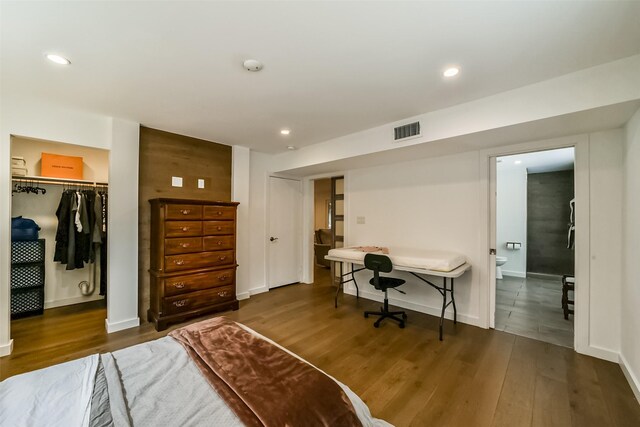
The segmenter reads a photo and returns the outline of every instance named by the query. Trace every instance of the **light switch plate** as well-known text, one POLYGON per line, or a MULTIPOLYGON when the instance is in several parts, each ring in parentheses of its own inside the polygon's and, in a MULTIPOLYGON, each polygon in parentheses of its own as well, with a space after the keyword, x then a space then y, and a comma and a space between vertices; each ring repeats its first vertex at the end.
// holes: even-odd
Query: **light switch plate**
POLYGON ((172 176, 172 186, 175 187, 182 187, 183 185, 183 179, 182 177, 178 177, 172 176))
POLYGON ((198 179, 198 188, 200 189, 204 189, 205 187, 205 180, 203 179, 198 179))
POLYGON ((365 217, 363 216, 359 216, 355 219, 357 220, 357 224, 365 224, 365 217))

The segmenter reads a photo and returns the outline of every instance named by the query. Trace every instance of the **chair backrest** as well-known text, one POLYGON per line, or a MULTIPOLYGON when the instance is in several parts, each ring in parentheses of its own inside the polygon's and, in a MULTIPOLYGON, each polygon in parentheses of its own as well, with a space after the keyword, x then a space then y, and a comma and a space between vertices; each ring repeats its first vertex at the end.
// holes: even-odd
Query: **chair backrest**
POLYGON ((372 270, 377 273, 378 272, 382 272, 387 273, 392 271, 393 267, 392 263, 389 257, 382 255, 377 254, 367 253, 364 259, 364 263, 366 268, 372 270))

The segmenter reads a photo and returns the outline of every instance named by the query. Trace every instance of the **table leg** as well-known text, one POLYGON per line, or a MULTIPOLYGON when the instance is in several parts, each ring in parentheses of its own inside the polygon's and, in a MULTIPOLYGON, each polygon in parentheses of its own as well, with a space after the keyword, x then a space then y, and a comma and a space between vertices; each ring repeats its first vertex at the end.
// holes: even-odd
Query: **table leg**
POLYGON ((356 295, 358 300, 359 298, 359 288, 355 278, 355 274, 353 272, 353 262, 351 265, 351 277, 356 287, 356 290, 357 294, 356 295))
POLYGON ((439 340, 442 341, 443 339, 443 325, 445 313, 446 306, 447 304, 446 279, 446 277, 444 281, 443 302, 439 327, 439 340))
MULTIPOLYGON (((338 304, 337 304, 339 292, 342 285, 343 275, 343 266, 342 262, 339 262, 340 268, 340 274, 334 301, 334 307, 337 308, 338 304)), ((335 281, 335 276, 331 279, 335 281)))
POLYGON ((454 312, 454 324, 457 324, 457 309, 455 301, 454 292, 454 278, 451 278, 451 298, 453 306, 454 312))

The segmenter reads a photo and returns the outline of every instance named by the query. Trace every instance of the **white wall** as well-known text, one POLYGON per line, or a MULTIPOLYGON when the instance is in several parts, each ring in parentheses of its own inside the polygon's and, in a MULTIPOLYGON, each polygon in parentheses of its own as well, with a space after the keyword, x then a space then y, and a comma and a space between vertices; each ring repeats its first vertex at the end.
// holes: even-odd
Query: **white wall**
POLYGON ((236 291, 238 299, 244 299, 249 297, 250 265, 250 226, 249 217, 251 209, 250 200, 250 149, 240 146, 232 146, 232 192, 231 199, 239 203, 237 211, 237 225, 236 248, 238 267, 236 273, 236 291))
MULTIPOLYGON (((620 311, 622 243, 622 188, 623 184, 622 167, 623 130, 616 130, 589 134, 590 168, 590 243, 590 330, 589 343, 592 348, 600 349, 617 354, 620 350, 620 311)), ((581 231, 576 227, 576 234, 581 231)))
POLYGON ((621 294, 621 347, 620 362, 638 400, 640 400, 640 341, 638 337, 640 329, 640 271, 640 146, 640 109, 626 125, 626 133, 624 149, 624 183, 623 238, 622 260, 623 274, 621 294))
POLYGON ((10 225, 11 203, 10 154, 10 135, 17 135, 111 150, 111 177, 110 194, 110 231, 121 230, 110 236, 110 254, 119 255, 126 260, 121 266, 110 261, 109 280, 109 292, 113 291, 110 300, 109 314, 111 322, 125 326, 121 321, 137 318, 137 219, 137 184, 138 144, 136 133, 137 124, 118 121, 105 116, 80 111, 47 102, 4 97, 0 99, 0 205, 0 356, 9 354, 12 347, 10 336, 10 288, 9 283, 10 261, 10 225), (115 175, 120 178, 114 182, 115 175))
MULTIPOLYGON (((346 241, 348 245, 373 245, 395 247, 450 250, 465 255, 473 266, 480 265, 479 248, 479 234, 483 226, 479 222, 479 164, 478 151, 459 155, 419 160, 398 164, 348 171, 346 176, 348 209, 346 241), (356 224, 356 217, 365 217, 365 224, 356 224)), ((407 295, 392 292, 389 296, 392 303, 431 314, 439 315, 442 300, 439 293, 408 274, 401 274, 408 282, 403 287, 407 295)), ((479 270, 475 268, 456 281, 456 300, 459 320, 479 326, 480 295, 479 270)), ((363 272, 358 274, 361 294, 371 298, 381 298, 381 294, 368 285, 369 273, 363 272)), ((442 278, 434 278, 440 286, 442 278)), ((353 288, 349 287, 349 292, 353 293, 353 288)))
POLYGON ((502 268, 503 274, 518 277, 526 277, 527 219, 527 172, 526 167, 516 167, 502 168, 501 164, 497 164, 496 185, 496 243, 497 255, 507 257, 508 261, 502 268), (506 241, 522 243, 520 250, 506 249, 506 241))
POLYGON ((138 214, 139 124, 114 118, 109 120, 111 127, 110 137, 111 143, 110 160, 108 212, 108 293, 107 298, 108 310, 106 322, 107 332, 114 332, 139 325, 138 306, 138 214))

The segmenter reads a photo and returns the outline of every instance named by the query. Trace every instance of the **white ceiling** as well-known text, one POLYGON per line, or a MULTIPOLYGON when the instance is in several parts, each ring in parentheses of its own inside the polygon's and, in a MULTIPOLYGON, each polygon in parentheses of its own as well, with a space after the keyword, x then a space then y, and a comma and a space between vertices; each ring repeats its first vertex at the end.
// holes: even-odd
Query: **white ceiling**
POLYGON ((224 143, 244 145, 263 152, 282 152, 288 145, 303 146, 482 97, 610 61, 640 53, 640 2, 557 2, 391 2, 55 2, 1 2, 1 91, 6 97, 49 98, 77 108, 139 122, 144 125, 224 143), (45 61, 44 52, 58 52, 73 61, 67 68, 45 61), (264 71, 252 74, 241 67, 247 57, 264 61, 264 71), (457 64, 463 69, 457 78, 445 82, 440 71, 448 64, 457 64), (287 138, 278 133, 283 126, 293 130, 287 138))

